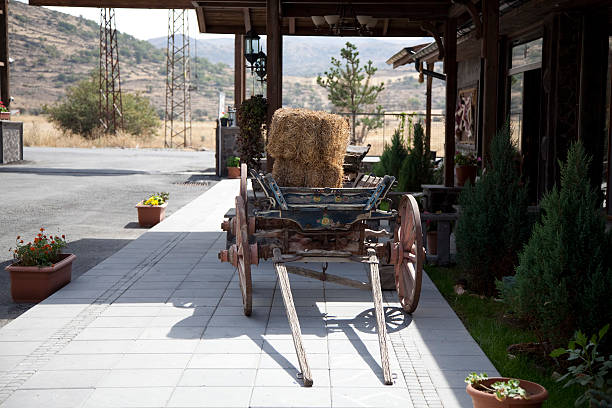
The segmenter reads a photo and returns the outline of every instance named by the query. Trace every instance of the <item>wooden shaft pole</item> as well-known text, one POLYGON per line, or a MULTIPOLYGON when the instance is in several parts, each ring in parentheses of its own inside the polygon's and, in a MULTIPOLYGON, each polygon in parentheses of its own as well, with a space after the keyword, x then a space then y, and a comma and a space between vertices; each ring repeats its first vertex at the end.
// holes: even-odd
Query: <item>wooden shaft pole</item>
POLYGON ((377 329, 383 374, 384 382, 387 385, 393 385, 390 369, 388 350, 386 339, 386 324, 384 310, 382 302, 382 295, 379 270, 379 262, 376 253, 373 249, 368 249, 369 261, 369 270, 377 324, 377 329))
POLYGON ((457 66, 456 57, 457 35, 457 24, 456 19, 451 18, 446 21, 445 28, 444 45, 445 49, 444 60, 444 68, 446 75, 446 106, 445 129, 445 172, 444 183, 446 187, 454 187, 454 165, 455 143, 455 116, 457 92, 457 66))
POLYGON ((276 260, 281 260, 281 254, 280 249, 276 248, 273 251, 275 261, 274 266, 279 278, 279 283, 292 335, 297 356, 304 382, 304 386, 309 387, 313 385, 312 377, 303 345, 301 335, 301 330, 291 291, 287 270, 285 264, 276 260))

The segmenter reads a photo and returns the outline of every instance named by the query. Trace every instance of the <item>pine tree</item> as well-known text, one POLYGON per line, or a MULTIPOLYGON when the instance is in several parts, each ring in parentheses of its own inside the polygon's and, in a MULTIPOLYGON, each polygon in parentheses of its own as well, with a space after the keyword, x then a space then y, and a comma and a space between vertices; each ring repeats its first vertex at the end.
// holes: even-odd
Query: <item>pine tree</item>
POLYGON ((383 152, 378 163, 374 166, 373 171, 375 175, 381 177, 385 175, 389 175, 398 178, 402 164, 408 154, 407 150, 404 145, 404 141, 399 130, 397 128, 394 132, 390 145, 386 144, 385 145, 383 152))
POLYGON ((546 341, 553 345, 565 345, 576 329, 588 333, 594 333, 612 320, 612 239, 605 229, 605 221, 600 209, 600 202, 596 191, 589 182, 588 173, 591 159, 587 155, 581 143, 575 143, 568 151, 567 161, 561 165, 561 189, 556 187, 541 200, 542 220, 535 225, 531 238, 520 255, 520 263, 516 270, 515 283, 509 294, 510 300, 519 316, 527 319, 546 341))
POLYGON ((413 145, 409 152, 400 169, 398 187, 400 191, 421 191, 421 185, 431 182, 433 175, 429 148, 425 144, 423 128, 420 123, 415 123, 414 128, 413 145))
POLYGON ((491 146, 491 164, 474 186, 467 183, 459 198, 461 213, 456 228, 456 238, 458 262, 468 276, 470 289, 482 294, 491 295, 495 294, 495 279, 500 279, 504 276, 512 275, 518 260, 517 254, 528 238, 530 225, 527 212, 527 190, 521 183, 520 175, 514 160, 517 151, 511 139, 510 125, 507 123, 494 137, 491 146))

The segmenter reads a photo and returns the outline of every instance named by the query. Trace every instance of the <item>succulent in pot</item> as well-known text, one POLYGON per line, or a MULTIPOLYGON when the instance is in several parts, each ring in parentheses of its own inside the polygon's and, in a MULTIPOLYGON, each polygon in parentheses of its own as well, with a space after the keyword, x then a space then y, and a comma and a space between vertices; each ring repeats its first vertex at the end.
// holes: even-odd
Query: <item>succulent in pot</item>
POLYGON ((537 408, 541 407, 544 402, 548 397, 548 393, 546 389, 540 385, 529 381, 502 377, 493 377, 489 378, 486 373, 479 373, 471 372, 465 380, 467 384, 466 391, 472 399, 474 408, 495 408, 508 407, 537 408))

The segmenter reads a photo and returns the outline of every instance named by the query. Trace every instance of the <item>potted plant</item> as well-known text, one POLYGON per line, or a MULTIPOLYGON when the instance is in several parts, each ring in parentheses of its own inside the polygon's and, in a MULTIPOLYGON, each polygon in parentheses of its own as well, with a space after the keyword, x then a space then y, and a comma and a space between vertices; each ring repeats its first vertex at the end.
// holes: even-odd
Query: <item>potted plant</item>
POLYGON ((457 182, 458 186, 463 186, 467 180, 470 180, 471 184, 474 184, 478 169, 478 165, 481 161, 480 157, 477 158, 474 154, 470 153, 468 154, 464 154, 460 152, 456 152, 454 159, 456 167, 457 182))
POLYGON ((10 273, 11 293, 14 302, 21 303, 37 303, 43 300, 71 281, 72 264, 76 256, 72 254, 61 253, 62 248, 66 246, 65 236, 47 235, 44 228, 41 228, 34 240, 26 243, 21 237, 17 236, 15 249, 11 249, 14 257, 14 262, 5 268, 10 273))
POLYGON ((4 102, 0 101, 0 120, 10 120, 10 112, 7 108, 3 103, 4 102))
POLYGON ((222 112, 222 116, 220 118, 220 122, 222 127, 226 127, 228 126, 229 118, 228 114, 224 112, 222 112))
POLYGON ((464 380, 467 384, 466 391, 472 399, 474 408, 497 408, 507 407, 540 408, 548 396, 548 392, 543 386, 529 381, 502 377, 492 378, 488 378, 486 373, 477 374, 473 372, 464 380))
POLYGON ((151 227, 157 224, 163 220, 165 216, 165 209, 167 205, 169 193, 161 192, 152 195, 137 204, 136 206, 138 213, 138 222, 141 227, 151 227))
POLYGON ((240 178, 241 174, 240 167, 240 158, 235 156, 230 156, 227 160, 227 164, 228 178, 232 179, 236 179, 240 178))

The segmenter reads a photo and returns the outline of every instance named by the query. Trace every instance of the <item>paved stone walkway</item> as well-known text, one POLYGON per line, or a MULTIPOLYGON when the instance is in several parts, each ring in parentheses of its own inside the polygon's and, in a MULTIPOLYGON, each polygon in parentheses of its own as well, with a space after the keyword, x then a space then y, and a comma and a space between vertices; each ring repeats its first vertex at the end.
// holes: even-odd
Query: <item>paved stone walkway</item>
MULTIPOLYGON (((231 266, 217 262, 217 252, 225 246, 225 237, 218 226, 238 191, 238 181, 224 180, 130 244, 0 330, 0 402, 2 407, 296 407, 472 407, 462 382, 468 371, 485 371, 492 375, 498 374, 429 279, 425 277, 420 304, 413 316, 405 316, 399 308, 394 291, 385 293, 392 372, 396 382, 390 386, 383 385, 371 293, 290 275, 290 279, 315 385, 305 389, 297 378, 298 366, 277 280, 270 262, 253 269, 254 307, 251 318, 243 317, 237 275, 231 266)), ((329 270, 347 277, 366 279, 365 271, 356 264, 331 265, 329 270)))

